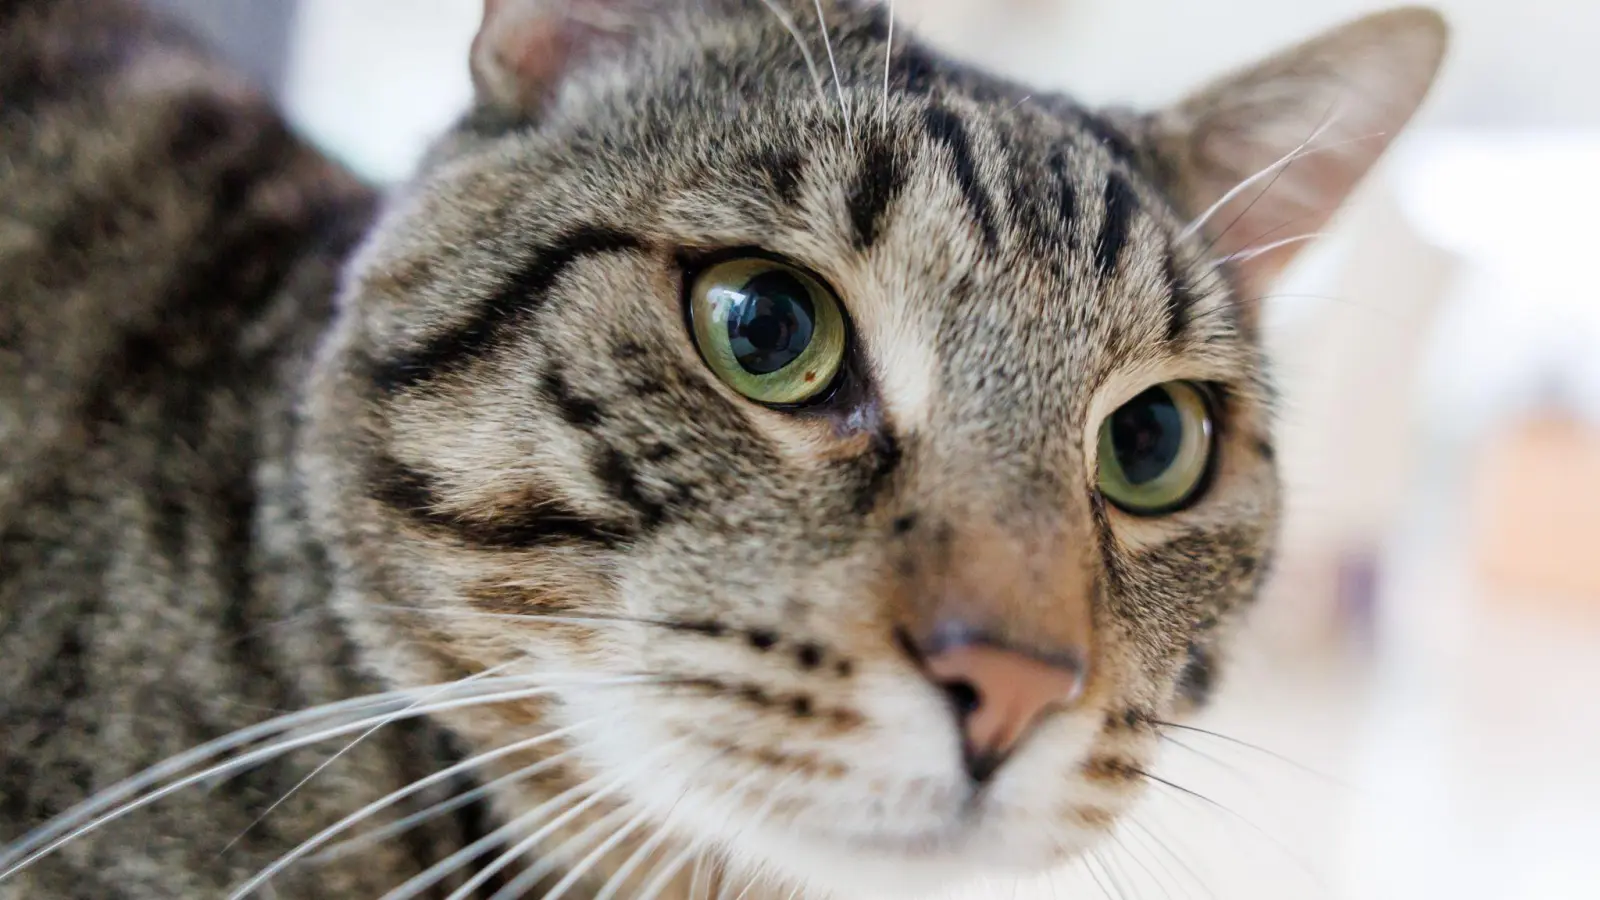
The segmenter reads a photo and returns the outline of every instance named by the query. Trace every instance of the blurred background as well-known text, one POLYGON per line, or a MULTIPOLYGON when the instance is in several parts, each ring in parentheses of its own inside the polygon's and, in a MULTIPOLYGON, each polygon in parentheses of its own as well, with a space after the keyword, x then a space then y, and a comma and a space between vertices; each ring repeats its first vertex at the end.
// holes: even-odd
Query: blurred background
MULTIPOLYGON (((989 885, 977 895, 1000 898, 1277 898, 1517 900, 1600 897, 1600 526, 1600 282, 1594 276, 1600 184, 1600 4, 1590 0, 1437 0, 1456 28, 1454 51, 1432 102, 1322 244, 1307 253, 1269 305, 1270 336, 1285 397, 1279 453, 1292 491, 1284 548, 1274 583, 1216 708, 1199 724, 1216 734, 1177 733, 1168 740, 1155 795, 1093 860, 1029 885, 989 885)), ((330 151, 376 181, 404 177, 424 144, 468 103, 466 55, 480 0, 158 0, 186 12, 281 98, 298 125, 330 151)), ((1381 4, 1358 0, 898 0, 899 16, 950 52, 1036 84, 1104 103, 1161 104, 1210 76, 1381 4)))

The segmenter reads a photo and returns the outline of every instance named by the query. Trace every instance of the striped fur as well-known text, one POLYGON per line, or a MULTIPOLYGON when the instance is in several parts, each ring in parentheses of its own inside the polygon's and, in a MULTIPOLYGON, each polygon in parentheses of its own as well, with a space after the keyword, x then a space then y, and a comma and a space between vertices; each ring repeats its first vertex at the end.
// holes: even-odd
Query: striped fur
MULTIPOLYGON (((478 887, 484 897, 518 878, 591 898, 642 849, 626 897, 661 872, 662 896, 689 900, 691 850, 730 897, 764 871, 750 898, 919 890, 990 872, 1033 870, 1070 857, 1108 830, 1144 784, 1160 723, 1204 702, 1269 560, 1279 495, 1270 447, 1270 389, 1242 282, 1197 232, 1162 120, 1093 112, 955 63, 890 30, 882 9, 842 1, 780 3, 801 39, 762 1, 647 4, 641 24, 553 84, 501 85, 437 143, 418 175, 384 204, 291 135, 260 99, 167 28, 117 0, 0 0, 0 842, 2 846, 143 767, 284 710, 507 671, 560 682, 552 695, 445 710, 380 729, 294 791, 341 742, 294 751, 205 790, 185 791, 74 841, 0 883, 0 897, 221 897, 331 822, 474 753, 501 753, 365 822, 369 830, 486 783, 493 792, 359 853, 274 876, 271 897, 377 897, 558 796, 570 798, 536 847, 478 887), (1047 720, 987 786, 969 784, 944 698, 918 674, 899 637, 952 584, 995 593, 984 626, 1005 643, 1047 655, 1063 640, 1062 598, 1075 590, 1093 601, 1092 682, 1080 704, 1047 720), (815 407, 778 411, 749 403, 711 375, 690 342, 681 302, 689 272, 740 247, 804 265, 843 299, 853 338, 838 389, 815 407), (1092 454, 1100 421, 1147 386, 1174 378, 1206 382, 1218 398, 1220 456, 1203 503, 1163 519, 1135 520, 1095 493, 1092 454), (584 866, 582 856, 633 816, 639 829, 584 866), (498 749, 564 728, 563 739, 512 754, 498 749)), ((503 841, 429 890, 444 897, 509 845, 503 841)))

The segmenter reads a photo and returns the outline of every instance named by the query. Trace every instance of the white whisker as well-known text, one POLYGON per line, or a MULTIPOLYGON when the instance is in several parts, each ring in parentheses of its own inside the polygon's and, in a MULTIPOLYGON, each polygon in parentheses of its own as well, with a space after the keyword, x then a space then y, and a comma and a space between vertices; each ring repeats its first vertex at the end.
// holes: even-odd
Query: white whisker
MULTIPOLYGON (((91 821, 31 852, 25 849, 8 852, 8 860, 26 853, 25 857, 0 872, 0 882, 73 840, 187 787, 214 777, 226 776, 297 749, 364 729, 389 717, 370 717, 275 743, 197 772, 94 817, 91 821)), ((502 692, 422 706, 405 707, 393 715, 409 718, 478 705, 527 699, 549 694, 558 689, 552 685, 543 687, 502 692)), ((640 677, 591 682, 582 686, 594 686, 641 683, 662 680, 658 678, 640 677)))
POLYGON ((736 897, 735 900, 745 900, 746 897, 760 879, 760 873, 753 873, 746 883, 744 887, 736 897))
MULTIPOLYGON (((641 811, 635 814, 608 838, 572 866, 565 876, 550 889, 540 900, 558 900, 601 860, 631 834, 648 821, 649 811, 641 811)), ((539 873, 537 878, 531 877, 533 869, 513 880, 489 900, 514 900, 535 886, 547 873, 539 873)), ((626 806, 616 812, 624 814, 630 812, 626 806)), ((609 818, 600 821, 609 823, 609 818)))
POLYGON ((691 874, 688 892, 688 900, 698 900, 701 891, 705 870, 706 859, 703 853, 696 856, 691 874))
POLYGON ((409 706, 394 715, 379 722, 355 738, 338 751, 330 756, 294 785, 256 817, 250 824, 219 851, 218 856, 224 855, 242 839, 301 788, 324 771, 356 746, 385 726, 405 716, 406 712, 436 697, 455 686, 469 684, 492 676, 512 665, 508 662, 485 670, 453 683, 442 685, 416 700, 409 706))
POLYGON ((762 0, 763 3, 788 31, 802 55, 820 100, 826 103, 826 94, 821 75, 815 60, 799 29, 789 14, 776 4, 775 0, 762 0))
POLYGON ((664 827, 658 827, 655 834, 645 841, 610 877, 595 896, 594 900, 613 900, 632 874, 669 838, 670 832, 664 827))
POLYGON ((1221 210, 1251 186, 1262 179, 1274 174, 1311 152, 1307 148, 1319 137, 1335 124, 1337 119, 1331 115, 1331 108, 1330 112, 1305 140, 1279 158, 1243 180, 1223 194, 1179 233, 1177 240, 1182 243, 1195 235, 1221 210))
POLYGON ((1213 268, 1232 262, 1246 261, 1271 252, 1282 247, 1320 238, 1326 236, 1326 232, 1312 232, 1278 240, 1258 247, 1250 248, 1229 255, 1218 260, 1213 264, 1213 268))
MULTIPOLYGON (((685 737, 658 747, 646 755, 633 766, 582 801, 568 809, 517 843, 493 862, 483 868, 449 896, 446 900, 464 900, 495 874, 546 840, 559 828, 627 785, 629 781, 659 758, 687 741, 685 737)), ((587 790, 588 782, 563 793, 561 797, 578 790, 587 790)), ((555 861, 553 856, 541 863, 542 867, 554 867, 555 861)), ((548 874, 548 868, 539 877, 548 874)), ((547 806, 557 801, 553 799, 547 806)))
MULTIPOLYGON (((345 840, 305 858, 306 864, 315 865, 331 862, 409 830, 419 824, 491 795, 505 786, 530 778, 575 753, 574 748, 499 777, 382 827, 345 840)), ((583 727, 601 719, 592 719, 573 727, 583 727)))
POLYGON ((1212 891, 1203 878, 1186 862, 1182 856, 1161 840, 1153 830, 1130 816, 1126 820, 1127 824, 1143 833, 1154 846, 1165 852, 1205 893, 1210 900, 1217 900, 1216 894, 1212 891))
POLYGON ((208 759, 271 735, 287 731, 305 723, 369 709, 397 706, 414 698, 414 690, 398 690, 340 701, 290 713, 231 733, 174 756, 99 792, 41 826, 0 853, 0 866, 9 866, 47 842, 127 798, 208 759))
POLYGON ((848 143, 854 144, 849 105, 845 98, 840 74, 831 44, 831 40, 821 0, 814 0, 815 6, 819 21, 819 27, 823 37, 837 95, 848 143))
POLYGON ((888 24, 885 55, 883 86, 883 97, 880 112, 881 123, 886 126, 887 122, 890 103, 890 89, 895 23, 895 0, 888 0, 888 24))
POLYGON ((463 609, 437 609, 422 607, 409 607, 386 604, 374 608, 384 611, 446 617, 577 625, 614 627, 628 625, 642 625, 665 628, 681 627, 677 623, 633 617, 577 616, 553 614, 524 614, 500 613, 463 609))
POLYGON ((638 896, 638 900, 656 900, 682 868, 687 865, 699 850, 691 845, 669 861, 658 873, 654 879, 647 884, 638 896))
MULTIPOLYGON (((410 784, 350 814, 314 835, 263 869, 231 894, 229 900, 240 900, 294 863, 361 821, 409 796, 456 775, 509 755, 526 751, 569 735, 603 719, 591 719, 584 722, 511 744, 470 758, 410 784)), ((576 751, 569 750, 526 767, 515 774, 527 778, 555 765, 576 751)))
MULTIPOLYGON (((751 815, 746 826, 740 829, 741 833, 750 828, 764 824, 773 811, 789 785, 801 777, 801 772, 795 771, 781 780, 768 791, 767 796, 751 815)), ((752 873, 735 900, 742 900, 760 879, 760 870, 752 873)), ((747 780, 765 774, 761 770, 757 770, 735 786, 734 790, 740 790, 747 780)), ((719 890, 719 900, 724 895, 724 891, 719 890)), ((727 888, 725 872, 723 888, 727 888)))
POLYGON ((546 802, 512 819, 488 834, 457 850, 448 856, 384 895, 380 900, 408 900, 419 895, 485 852, 491 847, 504 843, 517 831, 543 817, 549 810, 582 790, 588 783, 584 783, 568 790, 546 802))

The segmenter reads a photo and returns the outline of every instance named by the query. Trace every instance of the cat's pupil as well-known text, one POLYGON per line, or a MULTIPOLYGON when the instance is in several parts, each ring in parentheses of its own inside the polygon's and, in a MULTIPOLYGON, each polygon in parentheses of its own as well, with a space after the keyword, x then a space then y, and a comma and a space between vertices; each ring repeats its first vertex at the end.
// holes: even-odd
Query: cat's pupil
POLYGON ((727 315, 728 336, 735 358, 741 367, 752 374, 761 375, 777 372, 796 361, 811 342, 814 329, 814 308, 807 289, 796 276, 780 269, 756 275, 738 293, 727 315))
POLYGON ((1157 479, 1174 464, 1183 445, 1183 421, 1180 411, 1167 390, 1157 387, 1146 391, 1116 411, 1111 418, 1111 441, 1117 460, 1127 481, 1133 485, 1141 485, 1157 479))

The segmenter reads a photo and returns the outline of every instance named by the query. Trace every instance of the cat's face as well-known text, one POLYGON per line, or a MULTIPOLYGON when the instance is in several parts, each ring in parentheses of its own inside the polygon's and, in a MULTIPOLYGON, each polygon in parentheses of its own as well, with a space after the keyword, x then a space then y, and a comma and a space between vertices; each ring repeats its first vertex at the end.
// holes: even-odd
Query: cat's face
MULTIPOLYGON (((494 667, 547 675, 558 688, 547 698, 460 710, 446 718, 480 752, 564 726, 571 734, 536 753, 575 748, 555 777, 505 792, 510 813, 590 777, 609 798, 748 862, 835 890, 918 889, 985 872, 1038 869, 1066 858, 1105 831, 1144 784, 1160 723, 1205 697, 1234 616, 1257 594, 1279 499, 1250 273, 1219 265, 1218 229, 1188 229, 1183 158, 1164 151, 1161 120, 1141 120, 1129 134, 1068 104, 957 69, 904 42, 895 49, 884 94, 885 20, 874 12, 829 8, 842 94, 816 89, 792 34, 763 4, 650 12, 650 29, 596 32, 535 9, 509 29, 536 43, 557 19, 561 52, 596 45, 598 57, 529 73, 483 47, 508 38, 488 26, 478 48, 484 106, 395 203, 355 269, 314 398, 312 471, 344 572, 341 598, 379 670, 402 684, 436 684, 494 667)), ((821 37, 809 3, 787 11, 802 33, 821 37)))

